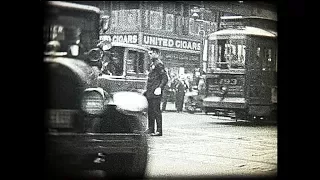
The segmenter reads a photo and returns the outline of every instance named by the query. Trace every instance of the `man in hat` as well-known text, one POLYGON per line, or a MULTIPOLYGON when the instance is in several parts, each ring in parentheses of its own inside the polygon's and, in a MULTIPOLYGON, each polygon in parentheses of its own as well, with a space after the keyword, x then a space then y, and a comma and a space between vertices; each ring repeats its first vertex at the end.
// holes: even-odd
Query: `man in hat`
POLYGON ((147 85, 147 89, 145 93, 144 94, 146 97, 148 101, 148 128, 147 133, 151 133, 151 135, 158 136, 162 136, 162 116, 160 107, 163 91, 168 81, 168 77, 166 72, 164 66, 163 62, 159 59, 160 54, 160 50, 155 48, 150 48, 151 50, 149 53, 151 61, 149 74, 148 75, 147 85), (156 120, 157 127, 157 131, 155 132, 154 133, 155 127, 155 122, 156 120))

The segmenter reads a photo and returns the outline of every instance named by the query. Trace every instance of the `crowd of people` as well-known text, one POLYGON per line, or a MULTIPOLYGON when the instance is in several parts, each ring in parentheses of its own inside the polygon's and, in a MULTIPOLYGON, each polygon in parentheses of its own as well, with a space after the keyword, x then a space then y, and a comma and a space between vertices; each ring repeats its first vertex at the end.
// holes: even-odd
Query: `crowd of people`
POLYGON ((175 107, 176 111, 180 113, 181 111, 182 113, 183 109, 185 98, 186 93, 192 91, 192 86, 198 84, 199 78, 194 78, 193 82, 189 76, 182 75, 178 76, 174 74, 168 75, 169 79, 164 89, 163 93, 162 102, 162 106, 161 108, 162 112, 166 111, 167 102, 170 101, 175 103, 175 107))

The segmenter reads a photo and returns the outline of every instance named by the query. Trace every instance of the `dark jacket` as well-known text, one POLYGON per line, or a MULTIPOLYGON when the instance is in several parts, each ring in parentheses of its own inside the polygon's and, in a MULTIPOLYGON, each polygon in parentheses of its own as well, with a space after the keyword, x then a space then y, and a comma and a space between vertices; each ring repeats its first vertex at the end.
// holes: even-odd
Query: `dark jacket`
POLYGON ((168 81, 168 77, 166 72, 162 61, 158 59, 154 59, 150 66, 150 71, 148 75, 147 87, 147 91, 145 92, 145 96, 148 98, 161 98, 163 93, 161 92, 162 93, 159 95, 155 95, 154 92, 156 88, 160 87, 161 89, 161 91, 163 91, 164 88, 168 81))

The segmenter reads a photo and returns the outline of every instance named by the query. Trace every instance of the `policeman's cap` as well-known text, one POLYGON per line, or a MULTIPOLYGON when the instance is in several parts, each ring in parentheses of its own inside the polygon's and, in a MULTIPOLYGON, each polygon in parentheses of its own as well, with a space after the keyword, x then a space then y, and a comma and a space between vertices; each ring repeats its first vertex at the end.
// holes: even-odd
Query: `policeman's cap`
POLYGON ((158 55, 160 52, 161 51, 157 48, 151 47, 150 50, 157 53, 158 55))

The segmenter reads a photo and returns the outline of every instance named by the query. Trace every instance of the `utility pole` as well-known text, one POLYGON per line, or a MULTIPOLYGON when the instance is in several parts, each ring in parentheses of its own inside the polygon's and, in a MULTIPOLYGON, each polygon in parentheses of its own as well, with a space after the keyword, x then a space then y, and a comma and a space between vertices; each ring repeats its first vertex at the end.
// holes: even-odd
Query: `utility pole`
POLYGON ((201 41, 200 58, 200 73, 202 76, 203 72, 206 72, 207 66, 207 62, 204 68, 204 48, 206 48, 205 45, 206 31, 204 29, 204 25, 206 21, 204 19, 204 14, 207 10, 204 8, 203 3, 200 4, 202 4, 200 8, 196 7, 195 6, 192 10, 191 8, 192 17, 196 20, 195 21, 200 23, 200 30, 199 32, 201 41))

